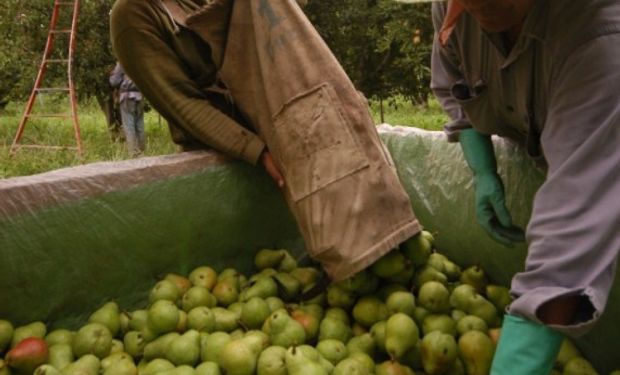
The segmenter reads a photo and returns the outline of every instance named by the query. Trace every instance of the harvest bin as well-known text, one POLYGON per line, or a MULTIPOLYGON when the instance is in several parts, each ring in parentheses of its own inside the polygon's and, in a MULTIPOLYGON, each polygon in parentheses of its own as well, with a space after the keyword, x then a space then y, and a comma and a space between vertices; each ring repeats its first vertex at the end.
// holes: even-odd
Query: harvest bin
MULTIPOLYGON (((51 327, 77 328, 100 305, 114 298, 124 309, 137 308, 157 279, 168 272, 187 273, 196 266, 208 264, 217 269, 234 267, 246 273, 252 270, 254 252, 262 248, 286 248, 301 256, 303 244, 295 223, 275 185, 261 169, 208 152, 187 153, 112 163, 98 163, 32 176, 0 180, 0 318, 23 324, 42 319, 51 327)), ((437 248, 461 266, 481 264, 495 283, 509 285, 511 276, 522 268, 526 251, 525 246, 506 248, 490 240, 475 221, 471 176, 457 145, 447 143, 443 133, 383 125, 379 129, 383 140, 391 153, 416 215, 427 230, 435 233, 437 248)), ((530 215, 532 198, 544 174, 513 145, 495 138, 499 169, 507 187, 507 203, 517 224, 525 226, 530 215)), ((616 278, 607 310, 595 330, 575 343, 602 374, 618 367, 617 346, 620 341, 620 280, 616 278)))

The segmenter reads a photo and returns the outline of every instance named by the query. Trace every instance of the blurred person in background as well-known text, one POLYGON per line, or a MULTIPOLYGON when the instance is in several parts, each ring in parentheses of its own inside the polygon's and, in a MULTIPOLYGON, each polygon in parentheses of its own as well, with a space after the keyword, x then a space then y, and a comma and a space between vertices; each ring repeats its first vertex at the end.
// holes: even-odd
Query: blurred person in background
POLYGON ((110 76, 110 83, 112 87, 118 90, 118 98, 121 116, 121 121, 128 152, 131 156, 135 157, 140 155, 145 151, 146 141, 144 126, 144 105, 143 96, 135 84, 131 79, 124 71, 120 63, 117 63, 110 76))

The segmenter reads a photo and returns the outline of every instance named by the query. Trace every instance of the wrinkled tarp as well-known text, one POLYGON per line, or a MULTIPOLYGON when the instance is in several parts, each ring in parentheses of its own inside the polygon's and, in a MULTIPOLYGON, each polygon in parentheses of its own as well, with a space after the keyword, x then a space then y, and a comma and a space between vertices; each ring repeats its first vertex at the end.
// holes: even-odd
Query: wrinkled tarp
MULTIPOLYGON (((138 301, 144 301, 156 278, 168 272, 186 273, 198 265, 209 264, 220 270, 231 265, 244 272, 251 271, 254 252, 261 248, 288 248, 301 255, 304 245, 293 218, 274 183, 261 169, 227 159, 210 152, 192 152, 182 154, 111 163, 98 163, 32 176, 0 180, 0 318, 22 323, 42 319, 57 326, 76 326, 97 307, 114 297, 126 309, 137 308, 138 301)), ((508 249, 492 241, 476 223, 471 176, 457 144, 446 143, 444 133, 383 125, 378 129, 396 164, 399 176, 411 200, 412 206, 425 229, 435 233, 437 249, 462 266, 481 264, 494 282, 508 285, 512 275, 522 269, 526 251, 523 245, 508 249)), ((500 174, 505 181, 508 205, 517 224, 525 226, 530 214, 533 195, 543 179, 543 173, 514 146, 494 138, 500 174)), ((619 364, 615 353, 620 331, 616 317, 620 315, 620 281, 617 276, 607 310, 595 329, 576 343, 601 373, 608 373, 619 364)))

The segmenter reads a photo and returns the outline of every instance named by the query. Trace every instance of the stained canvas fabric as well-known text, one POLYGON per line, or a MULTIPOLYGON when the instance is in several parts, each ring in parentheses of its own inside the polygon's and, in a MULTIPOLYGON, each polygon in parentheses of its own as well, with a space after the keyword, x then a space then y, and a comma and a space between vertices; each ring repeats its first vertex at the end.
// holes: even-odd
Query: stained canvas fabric
POLYGON ((295 1, 237 0, 220 0, 211 3, 180 21, 201 36, 211 46, 213 59, 218 66, 221 81, 228 89, 236 105, 266 144, 285 178, 284 195, 302 234, 309 254, 320 262, 331 278, 336 281, 344 279, 365 268, 405 240, 419 232, 421 227, 414 214, 408 197, 401 184, 388 154, 380 140, 365 99, 356 89, 336 59, 295 1))

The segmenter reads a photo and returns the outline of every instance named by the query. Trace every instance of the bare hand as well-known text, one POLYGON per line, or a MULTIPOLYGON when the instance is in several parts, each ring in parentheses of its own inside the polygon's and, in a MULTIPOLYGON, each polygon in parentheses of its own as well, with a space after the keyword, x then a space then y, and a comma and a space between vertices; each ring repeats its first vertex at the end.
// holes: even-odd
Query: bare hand
POLYGON ((274 162, 270 152, 265 149, 262 153, 260 157, 260 161, 263 166, 267 172, 276 183, 279 188, 283 188, 285 184, 283 175, 279 171, 274 162))

